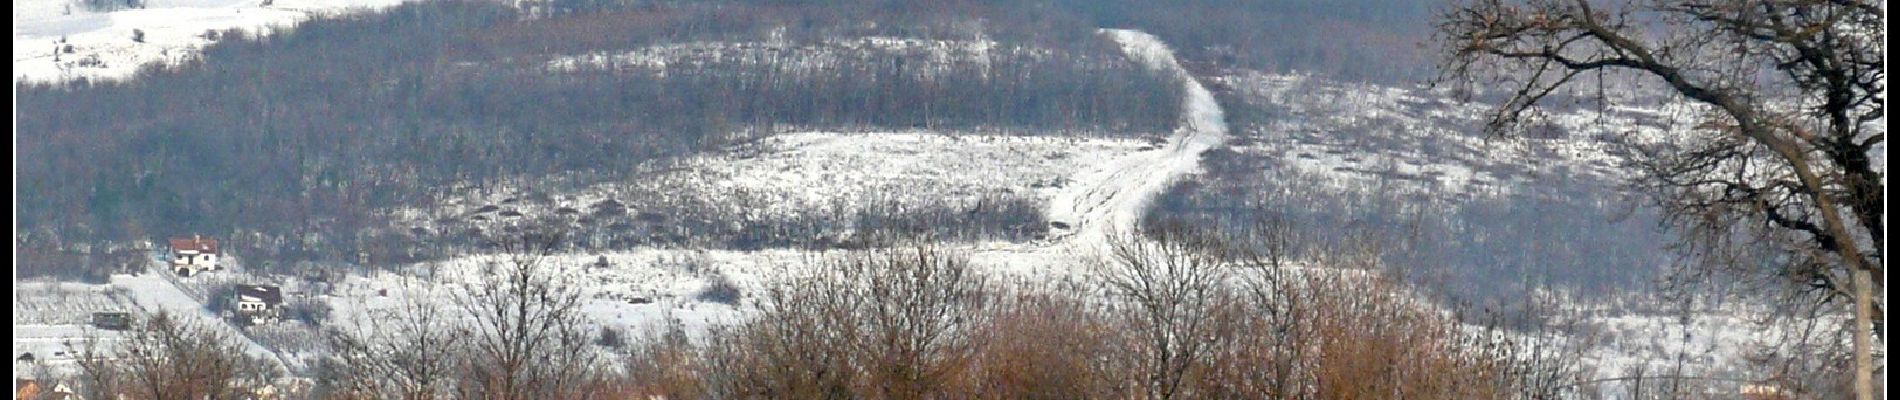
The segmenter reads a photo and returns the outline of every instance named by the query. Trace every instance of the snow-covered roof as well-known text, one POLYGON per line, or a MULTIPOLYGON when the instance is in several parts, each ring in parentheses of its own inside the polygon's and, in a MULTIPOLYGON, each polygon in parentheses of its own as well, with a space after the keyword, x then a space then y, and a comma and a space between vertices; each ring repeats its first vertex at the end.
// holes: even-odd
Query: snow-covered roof
POLYGON ((249 301, 262 302, 268 305, 274 305, 283 303, 281 290, 278 286, 258 285, 247 285, 242 284, 236 285, 238 297, 240 301, 249 301))

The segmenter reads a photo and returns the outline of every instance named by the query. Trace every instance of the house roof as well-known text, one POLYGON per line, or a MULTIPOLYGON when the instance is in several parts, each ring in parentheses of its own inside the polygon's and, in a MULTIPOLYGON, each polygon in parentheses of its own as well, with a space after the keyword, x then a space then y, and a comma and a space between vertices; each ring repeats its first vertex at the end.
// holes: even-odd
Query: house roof
POLYGON ((218 241, 215 239, 203 238, 196 235, 190 237, 174 237, 169 240, 170 245, 174 252, 186 250, 193 250, 208 254, 218 254, 218 241))
POLYGON ((262 285, 248 285, 240 284, 236 286, 237 293, 241 299, 246 298, 252 298, 267 304, 282 304, 282 293, 280 288, 276 286, 262 285))

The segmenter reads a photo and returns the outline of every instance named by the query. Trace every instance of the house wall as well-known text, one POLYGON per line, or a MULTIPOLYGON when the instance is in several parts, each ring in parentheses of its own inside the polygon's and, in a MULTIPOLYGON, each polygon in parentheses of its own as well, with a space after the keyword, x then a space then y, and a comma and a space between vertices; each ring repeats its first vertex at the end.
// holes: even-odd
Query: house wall
POLYGON ((174 252, 172 263, 175 266, 192 266, 199 270, 212 269, 217 267, 218 259, 218 254, 206 253, 201 254, 196 251, 187 250, 185 251, 174 252))

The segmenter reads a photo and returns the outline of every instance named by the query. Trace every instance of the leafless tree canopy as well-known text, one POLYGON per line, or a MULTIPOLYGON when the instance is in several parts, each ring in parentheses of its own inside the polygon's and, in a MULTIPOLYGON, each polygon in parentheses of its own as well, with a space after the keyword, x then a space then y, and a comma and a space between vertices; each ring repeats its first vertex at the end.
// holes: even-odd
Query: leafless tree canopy
MULTIPOLYGON (((1595 76, 1601 82, 1632 77, 1646 84, 1661 83, 1666 93, 1700 107, 1706 113, 1698 124, 1659 141, 1632 140, 1632 162, 1643 172, 1633 181, 1661 204, 1669 224, 1683 232, 1689 256, 1746 276, 1770 275, 1774 285, 1796 288, 1788 292, 1828 300, 1854 298, 1858 381, 1869 381, 1871 335, 1860 326, 1884 333, 1883 300, 1873 294, 1884 292, 1884 166, 1874 166, 1868 152, 1884 141, 1885 37, 1884 2, 1860 0, 1618 0, 1458 0, 1438 20, 1437 41, 1443 46, 1445 78, 1470 85, 1481 78, 1513 89, 1488 128, 1502 133, 1522 124, 1544 98, 1595 76)), ((1871 390, 1862 382, 1856 386, 1864 399, 1871 390)), ((1613 97, 1599 89, 1596 98, 1607 103, 1613 97)))
POLYGON ((1460 1, 1439 19, 1438 41, 1444 46, 1446 79, 1500 84, 1515 90, 1494 116, 1490 129, 1504 133, 1523 122, 1541 100, 1567 87, 1581 86, 1587 76, 1608 79, 1633 76, 1648 82, 1661 81, 1670 92, 1709 110, 1703 123, 1662 143, 1637 144, 1635 161, 1644 171, 1637 184, 1655 194, 1672 218, 1705 252, 1774 244, 1794 255, 1779 270, 1791 282, 1844 298, 1850 293, 1847 275, 1857 265, 1871 270, 1876 287, 1884 287, 1884 172, 1870 164, 1869 150, 1884 141, 1884 4, 1870 1, 1800 0, 1721 1, 1693 0, 1605 2, 1581 0, 1460 1), (1757 232, 1736 243, 1736 231, 1757 232))
POLYGON ((326 364, 325 380, 330 391, 326 396, 340 399, 393 397, 408 400, 428 400, 444 398, 450 391, 459 358, 456 350, 459 337, 450 327, 451 317, 443 308, 427 301, 411 298, 404 306, 375 315, 351 329, 335 328, 325 334, 334 358, 326 364))
POLYGON ((242 399, 281 374, 269 361, 250 357, 236 340, 208 327, 162 312, 152 316, 136 329, 132 330, 121 340, 108 345, 94 337, 88 339, 78 356, 81 386, 89 398, 160 399, 242 399))
POLYGON ((1098 264, 1098 272, 1112 291, 1125 301, 1126 309, 1115 314, 1129 315, 1126 326, 1136 335, 1131 347, 1139 356, 1134 366, 1140 375, 1140 386, 1146 397, 1154 399, 1197 397, 1190 380, 1205 373, 1201 360, 1228 344, 1227 339, 1235 338, 1239 319, 1229 314, 1237 312, 1235 294, 1227 283, 1229 275, 1217 254, 1207 250, 1206 243, 1186 238, 1156 242, 1129 238, 1112 242, 1109 259, 1098 264))
POLYGON ((716 397, 813 398, 927 398, 967 382, 968 366, 976 351, 972 331, 983 324, 988 293, 983 277, 973 272, 965 257, 928 246, 853 256, 827 264, 817 275, 769 289, 760 303, 760 322, 716 333, 713 341, 720 351, 709 357, 718 378, 710 386, 716 397))
POLYGON ((455 303, 473 319, 464 336, 471 347, 465 367, 465 384, 458 387, 458 397, 503 399, 560 398, 588 398, 584 391, 595 376, 597 358, 590 347, 592 325, 580 309, 583 299, 576 284, 562 268, 547 261, 547 256, 558 250, 565 239, 560 232, 549 230, 532 230, 496 239, 499 260, 488 265, 486 271, 492 279, 462 292, 455 303))
POLYGON ((562 268, 546 259, 563 244, 563 236, 555 231, 532 230, 488 239, 499 252, 485 268, 484 282, 449 289, 447 294, 433 294, 422 288, 413 288, 406 303, 392 310, 379 310, 353 328, 334 328, 326 335, 335 355, 325 364, 325 395, 331 398, 396 398, 410 400, 457 398, 518 399, 549 398, 591 398, 601 395, 600 379, 606 372, 595 344, 594 323, 579 310, 584 297, 562 268), (449 295, 452 305, 433 304, 437 295, 449 295))

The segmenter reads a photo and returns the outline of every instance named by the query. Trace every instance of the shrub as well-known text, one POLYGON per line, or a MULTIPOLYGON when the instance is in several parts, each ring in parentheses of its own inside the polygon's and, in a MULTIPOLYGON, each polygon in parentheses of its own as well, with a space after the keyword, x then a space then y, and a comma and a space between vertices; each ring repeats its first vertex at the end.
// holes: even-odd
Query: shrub
POLYGON ((704 286, 696 297, 699 301, 718 303, 730 305, 737 305, 743 294, 740 288, 733 284, 730 279, 721 274, 716 274, 709 278, 704 286))

